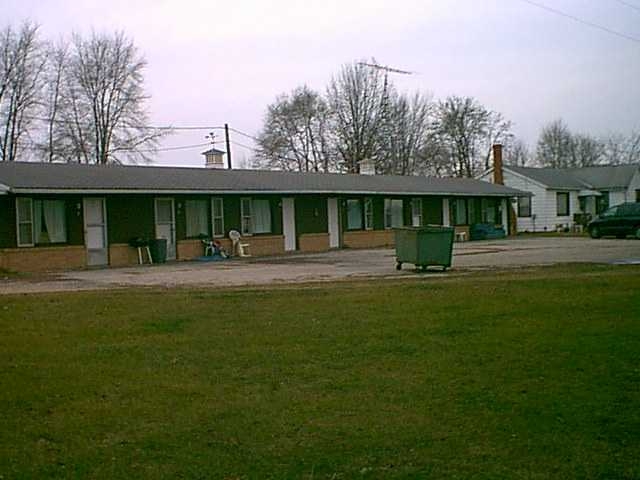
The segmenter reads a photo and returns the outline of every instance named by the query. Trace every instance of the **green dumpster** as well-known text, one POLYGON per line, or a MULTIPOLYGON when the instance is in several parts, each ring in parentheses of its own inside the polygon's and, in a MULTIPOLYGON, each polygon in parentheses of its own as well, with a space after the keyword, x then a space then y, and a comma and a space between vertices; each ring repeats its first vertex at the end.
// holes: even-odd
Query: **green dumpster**
POLYGON ((451 266, 453 241, 454 237, 454 228, 450 227, 432 226, 424 227, 408 227, 395 229, 396 267, 399 271, 404 263, 410 263, 425 270, 429 266, 439 266, 443 267, 443 271, 451 266))
POLYGON ((159 239, 154 239, 149 242, 150 253, 154 263, 165 263, 167 258, 167 240, 162 238, 157 238, 159 239))

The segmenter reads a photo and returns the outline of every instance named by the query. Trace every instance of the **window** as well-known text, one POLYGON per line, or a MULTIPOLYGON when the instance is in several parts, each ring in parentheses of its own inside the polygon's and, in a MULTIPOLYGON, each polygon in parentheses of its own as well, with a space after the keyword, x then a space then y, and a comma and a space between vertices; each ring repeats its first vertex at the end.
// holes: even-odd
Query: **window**
POLYGON ((17 236, 17 246, 34 246, 33 223, 33 219, 32 200, 29 198, 16 198, 17 236))
POLYGON ((609 202, 610 196, 609 192, 605 191, 602 191, 600 196, 596 198, 596 214, 599 214, 609 208, 609 202))
POLYGON ((347 199, 347 230, 362 230, 362 209, 360 200, 356 199, 347 199))
POLYGON ((252 227, 252 203, 250 198, 241 198, 241 235, 251 235, 253 230, 252 227))
POLYGON ((422 198, 413 198, 411 201, 412 225, 414 227, 418 227, 422 226, 422 198))
POLYGON ((212 198, 211 202, 212 206, 212 217, 213 237, 223 237, 225 233, 224 229, 223 198, 212 198))
POLYGON ((566 216, 570 215, 569 198, 569 192, 556 192, 557 210, 557 216, 566 216))
POLYGON ((253 213, 253 233, 259 234, 262 233, 271 233, 272 230, 271 225, 271 209, 269 200, 263 199, 252 201, 253 213))
POLYGON ((482 215, 481 213, 482 223, 497 224, 500 217, 498 202, 496 199, 488 199, 486 198, 481 200, 482 215))
POLYGON ((373 202, 372 198, 365 198, 364 202, 365 220, 365 230, 371 230, 374 228, 373 219, 373 202))
POLYGON ((517 201, 518 217, 531 217, 531 197, 518 197, 517 201))
POLYGON ((35 244, 65 243, 67 240, 65 206, 64 200, 33 200, 34 218, 34 224, 35 244))
POLYGON ((263 199, 259 199, 241 198, 241 235, 248 235, 266 233, 271 233, 271 212, 269 200, 263 199))
POLYGON ((466 199, 453 199, 450 203, 451 225, 468 225, 467 210, 467 203, 466 199))
POLYGON ((384 199, 384 207, 385 229, 401 227, 404 225, 403 216, 403 201, 400 199, 384 199))
POLYGON ((32 246, 36 244, 42 244, 67 243, 65 202, 62 200, 33 200, 30 198, 17 198, 16 203, 17 227, 18 230, 17 241, 18 246, 32 246))
POLYGON ((193 238, 201 235, 205 236, 209 236, 209 231, 207 217, 207 204, 206 200, 186 200, 185 203, 186 229, 186 238, 193 238))

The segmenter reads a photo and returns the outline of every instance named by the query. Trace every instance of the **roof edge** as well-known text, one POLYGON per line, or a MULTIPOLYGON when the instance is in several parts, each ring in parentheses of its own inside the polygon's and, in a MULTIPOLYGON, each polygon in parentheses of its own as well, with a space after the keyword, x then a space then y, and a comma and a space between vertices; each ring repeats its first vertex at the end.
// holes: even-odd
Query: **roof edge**
POLYGON ((388 191, 324 190, 220 190, 168 189, 88 189, 24 188, 13 188, 10 193, 19 194, 95 194, 101 195, 108 194, 184 194, 188 195, 199 194, 217 195, 228 194, 263 194, 292 195, 296 194, 351 195, 377 195, 400 196, 451 196, 470 197, 474 196, 489 197, 522 197, 533 196, 530 192, 523 191, 504 186, 512 191, 506 192, 466 193, 456 192, 431 192, 409 191, 400 192, 388 191))

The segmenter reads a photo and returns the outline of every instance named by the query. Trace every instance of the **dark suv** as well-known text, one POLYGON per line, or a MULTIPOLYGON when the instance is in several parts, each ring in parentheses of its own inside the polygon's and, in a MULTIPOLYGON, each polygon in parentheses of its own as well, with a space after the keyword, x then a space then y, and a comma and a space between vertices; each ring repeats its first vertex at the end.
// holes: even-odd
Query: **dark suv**
POLYGON ((640 239, 640 203, 623 203, 605 211, 588 224, 588 229, 589 233, 592 238, 599 238, 602 236, 610 235, 618 238, 622 238, 632 234, 635 238, 640 239))

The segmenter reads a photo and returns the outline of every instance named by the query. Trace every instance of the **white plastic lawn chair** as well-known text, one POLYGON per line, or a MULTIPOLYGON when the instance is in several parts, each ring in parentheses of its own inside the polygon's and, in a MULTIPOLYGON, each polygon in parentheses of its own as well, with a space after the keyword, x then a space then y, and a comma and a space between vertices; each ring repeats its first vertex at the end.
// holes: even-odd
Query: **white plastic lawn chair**
POLYGON ((250 244, 242 242, 241 234, 235 230, 230 230, 228 236, 232 243, 232 251, 240 257, 246 257, 250 256, 247 250, 249 248, 250 244))

